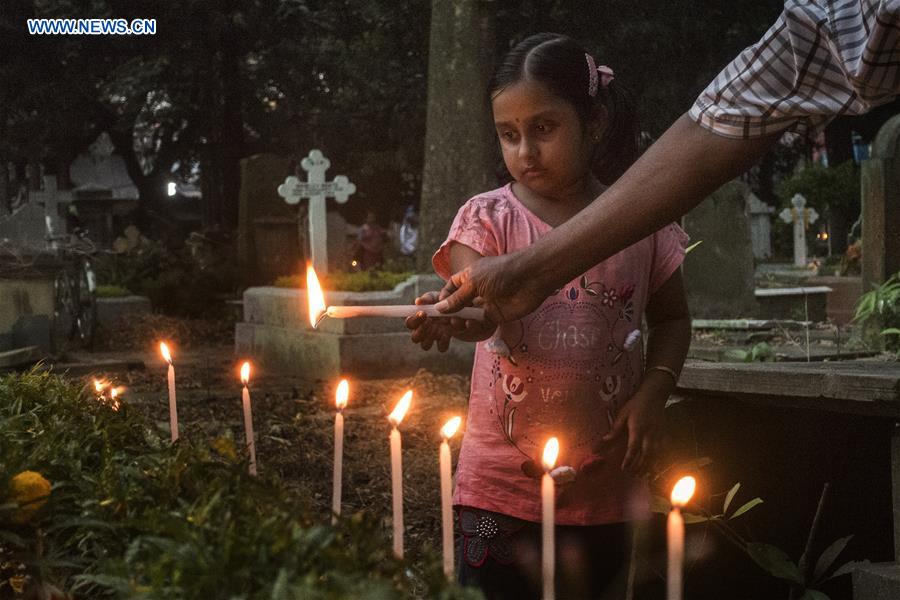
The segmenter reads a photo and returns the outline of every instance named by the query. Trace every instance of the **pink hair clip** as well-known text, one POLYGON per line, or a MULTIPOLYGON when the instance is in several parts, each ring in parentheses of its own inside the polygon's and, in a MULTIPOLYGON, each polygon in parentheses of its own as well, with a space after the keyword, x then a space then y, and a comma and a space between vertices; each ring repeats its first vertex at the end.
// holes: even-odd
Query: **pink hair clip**
POLYGON ((593 57, 589 54, 585 52, 585 57, 588 65, 589 73, 589 85, 588 90, 589 96, 594 97, 596 96, 598 85, 602 85, 603 89, 607 87, 614 77, 614 72, 610 67, 603 65, 597 67, 593 57))

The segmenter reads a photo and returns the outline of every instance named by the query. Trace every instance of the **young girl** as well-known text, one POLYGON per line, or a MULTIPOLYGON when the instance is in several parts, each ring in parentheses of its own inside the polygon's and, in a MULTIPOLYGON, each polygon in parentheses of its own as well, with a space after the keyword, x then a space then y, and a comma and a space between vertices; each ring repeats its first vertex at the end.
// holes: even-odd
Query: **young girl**
MULTIPOLYGON (((679 270, 687 236, 674 223, 599 264, 562 288, 526 318, 500 326, 456 319, 427 319, 422 312, 406 321, 415 342, 445 350, 451 337, 477 342, 466 431, 458 462, 455 498, 462 537, 460 582, 479 586, 488 598, 539 598, 540 591, 541 452, 548 437, 558 436, 561 448, 558 465, 571 467, 557 485, 557 587, 560 598, 622 597, 618 586, 627 562, 624 522, 649 515, 647 482, 641 476, 659 440, 665 401, 673 390, 690 342, 690 323, 679 270), (645 316, 649 332, 644 364, 639 326, 645 316)), ((525 247, 578 213, 622 173, 636 156, 637 129, 632 108, 609 67, 601 66, 574 41, 558 34, 539 34, 517 44, 497 70, 491 84, 492 111, 504 162, 513 181, 504 187, 475 196, 459 210, 446 241, 433 257, 434 268, 445 279, 482 256, 503 254, 525 247)), ((419 303, 436 303, 437 293, 418 298, 419 303)))

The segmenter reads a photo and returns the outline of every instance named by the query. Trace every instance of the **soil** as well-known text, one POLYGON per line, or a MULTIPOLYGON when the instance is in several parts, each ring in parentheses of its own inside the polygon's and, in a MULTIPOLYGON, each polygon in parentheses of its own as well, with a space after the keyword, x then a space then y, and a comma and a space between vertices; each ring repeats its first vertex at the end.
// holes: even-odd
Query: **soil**
MULTIPOLYGON (((435 374, 422 370, 413 377, 350 381, 350 396, 345 415, 343 514, 361 511, 384 516, 384 526, 389 533, 391 525, 389 434, 388 414, 407 388, 415 390, 411 407, 402 423, 406 547, 412 552, 425 548, 440 549, 440 511, 438 457, 441 425, 454 415, 465 415, 469 381, 467 376, 435 374)), ((223 330, 230 324, 188 323, 152 317, 153 323, 141 323, 117 332, 117 340, 108 337, 107 350, 79 356, 77 360, 143 362, 144 368, 97 373, 82 377, 88 383, 95 375, 125 389, 120 398, 129 410, 143 411, 163 429, 168 429, 167 366, 158 353, 158 341, 174 334, 179 343, 170 342, 175 364, 180 436, 230 439, 238 449, 245 444, 239 375, 241 358, 235 356, 231 339, 223 330), (204 343, 211 338, 219 343, 204 343)), ((254 365, 250 384, 259 476, 279 476, 287 487, 312 500, 312 509, 328 519, 331 511, 334 415, 334 394, 338 381, 313 381, 266 371, 254 365)), ((455 461, 461 437, 459 433, 451 445, 455 461)))

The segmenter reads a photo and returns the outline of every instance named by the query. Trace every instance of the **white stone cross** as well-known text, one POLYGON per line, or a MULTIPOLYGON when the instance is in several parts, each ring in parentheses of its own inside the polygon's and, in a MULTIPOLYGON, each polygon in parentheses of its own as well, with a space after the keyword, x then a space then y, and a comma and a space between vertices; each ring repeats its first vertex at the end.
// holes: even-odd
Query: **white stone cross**
MULTIPOLYGON (((63 191, 58 191, 56 176, 46 175, 42 177, 43 190, 32 192, 30 196, 31 200, 44 206, 46 237, 51 238, 66 235, 66 221, 59 213, 59 207, 60 203, 67 204, 73 200, 73 192, 63 191)), ((55 240, 49 240, 55 248, 55 240)))
POLYGON ((794 261, 794 266, 806 266, 807 258, 806 231, 809 225, 817 220, 819 215, 814 208, 805 208, 806 200, 802 195, 797 194, 791 199, 792 209, 785 208, 779 215, 782 220, 786 223, 793 223, 794 261))
POLYGON ((309 199, 309 231, 311 258, 314 268, 320 276, 327 271, 327 238, 326 197, 333 197, 339 203, 345 203, 356 190, 356 186, 345 176, 339 175, 331 182, 325 182, 325 173, 330 166, 330 161, 317 149, 313 149, 301 162, 301 166, 308 174, 306 183, 293 176, 289 176, 277 189, 279 195, 290 205, 298 204, 302 199, 309 199))

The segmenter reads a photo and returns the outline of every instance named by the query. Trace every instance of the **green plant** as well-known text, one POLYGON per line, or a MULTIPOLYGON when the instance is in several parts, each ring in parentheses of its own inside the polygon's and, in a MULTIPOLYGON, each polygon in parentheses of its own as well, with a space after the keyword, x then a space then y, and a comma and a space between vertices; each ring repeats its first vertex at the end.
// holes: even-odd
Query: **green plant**
MULTIPOLYGON (((191 437, 170 445, 167 435, 136 411, 129 411, 127 395, 118 411, 98 401, 89 388, 82 388, 61 377, 38 371, 0 379, 0 584, 13 581, 35 597, 38 589, 60 588, 80 598, 198 599, 216 598, 398 598, 421 597, 452 599, 474 598, 478 595, 446 583, 438 559, 426 553, 415 563, 395 560, 379 520, 367 514, 348 515, 331 527, 326 516, 312 513, 303 489, 288 489, 277 476, 253 477, 247 474, 247 459, 223 449, 223 441, 191 437), (53 484, 49 498, 25 523, 15 517, 22 512, 9 485, 14 475, 33 470, 53 484)), ((9 598, 9 587, 0 586, 0 598, 9 598)))
POLYGON ((817 163, 796 172, 778 186, 777 190, 786 207, 790 208, 790 198, 799 193, 807 199, 808 206, 816 208, 820 213, 825 213, 829 210, 848 211, 858 210, 860 203, 860 178, 858 169, 852 160, 837 166, 827 167, 817 163))
MULTIPOLYGON (((771 544, 746 540, 731 523, 764 502, 761 498, 755 497, 745 502, 729 513, 742 484, 736 483, 725 495, 721 512, 714 513, 701 509, 693 511, 682 511, 685 524, 704 524, 713 528, 770 576, 787 582, 790 586, 790 598, 800 600, 829 600, 829 596, 815 588, 834 578, 851 573, 855 567, 869 561, 849 561, 835 568, 834 564, 853 536, 847 536, 834 541, 817 557, 814 568, 810 569, 811 542, 814 536, 825 495, 824 491, 810 534, 806 549, 798 561, 794 562, 786 552, 771 544)), ((655 513, 666 514, 670 511, 669 500, 654 494, 651 508, 655 513)), ((699 459, 695 464, 702 465, 711 463, 710 459, 699 459)))
POLYGON ((734 349, 727 350, 724 354, 725 358, 734 362, 773 362, 777 359, 774 349, 766 342, 759 342, 753 346, 750 350, 734 349))
POLYGON ((218 296, 232 291, 235 287, 235 271, 230 256, 231 248, 225 244, 216 244, 213 252, 208 249, 214 244, 199 233, 193 233, 182 248, 172 250, 160 243, 141 237, 132 236, 131 243, 124 243, 119 247, 119 251, 98 256, 94 261, 99 283, 127 289, 134 293, 149 297, 155 311, 174 316, 191 317, 209 316, 211 308, 219 306, 216 302, 218 296))
POLYGON ((129 296, 132 293, 126 288, 118 285, 102 284, 97 286, 95 293, 96 297, 101 298, 117 298, 129 296))
POLYGON ((882 284, 874 286, 872 290, 862 295, 857 304, 853 321, 861 325, 863 338, 867 340, 873 346, 900 354, 900 273, 896 273, 882 284))

